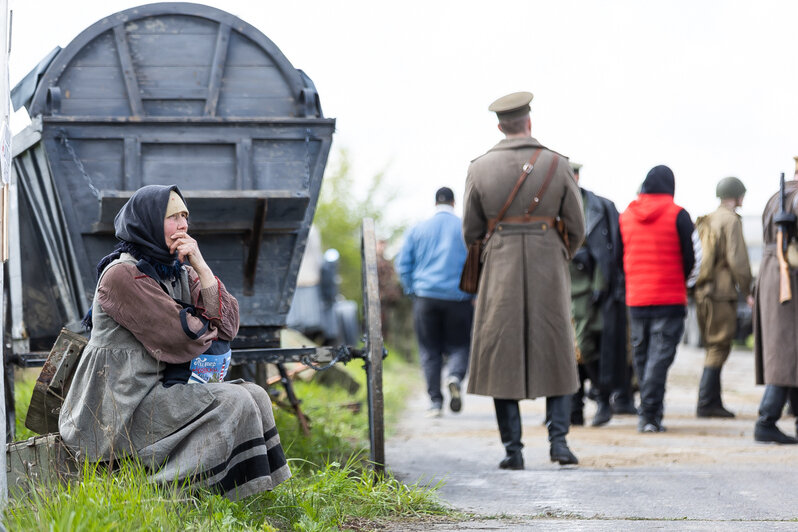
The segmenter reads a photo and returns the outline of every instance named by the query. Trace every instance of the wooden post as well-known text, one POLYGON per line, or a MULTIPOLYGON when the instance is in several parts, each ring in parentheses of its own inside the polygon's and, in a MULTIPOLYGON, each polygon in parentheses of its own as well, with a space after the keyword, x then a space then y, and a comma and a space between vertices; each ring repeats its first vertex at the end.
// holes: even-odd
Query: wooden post
POLYGON ((377 268, 375 228, 373 219, 364 218, 362 224, 362 241, 361 245, 362 261, 363 298, 366 343, 368 357, 366 364, 368 391, 370 447, 370 459, 376 472, 382 474, 385 468, 384 424, 383 375, 382 365, 383 353, 383 344, 377 268))

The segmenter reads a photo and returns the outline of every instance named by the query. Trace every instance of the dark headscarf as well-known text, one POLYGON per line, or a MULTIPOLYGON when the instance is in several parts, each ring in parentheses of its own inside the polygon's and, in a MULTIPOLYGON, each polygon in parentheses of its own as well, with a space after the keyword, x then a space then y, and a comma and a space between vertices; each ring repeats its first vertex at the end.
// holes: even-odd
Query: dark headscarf
POLYGON ((114 219, 115 236, 120 240, 129 242, 135 245, 146 255, 162 263, 171 263, 176 257, 166 245, 164 234, 164 220, 170 193, 173 189, 185 201, 177 186, 149 185, 137 190, 120 210, 114 219))
POLYGON ((647 194, 665 194, 674 195, 675 187, 674 175, 671 169, 664 165, 658 165, 651 169, 648 173, 641 187, 640 193, 647 194))
MULTIPOLYGON (((123 252, 129 253, 138 260, 145 260, 151 264, 162 280, 176 279, 183 265, 177 259, 177 253, 171 253, 166 244, 164 232, 164 221, 170 193, 173 190, 185 201, 177 185, 147 185, 137 190, 119 211, 114 220, 115 236, 121 241, 110 254, 102 258, 97 265, 97 275, 98 279, 105 268, 112 262, 120 257, 123 252)), ((89 330, 92 325, 91 308, 81 323, 89 330)))

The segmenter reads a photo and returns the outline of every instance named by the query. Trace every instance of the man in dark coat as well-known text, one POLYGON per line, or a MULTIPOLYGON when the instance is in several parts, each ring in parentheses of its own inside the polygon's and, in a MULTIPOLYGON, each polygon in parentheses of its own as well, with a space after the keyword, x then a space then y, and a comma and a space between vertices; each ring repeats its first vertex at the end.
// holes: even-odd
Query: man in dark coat
POLYGON ((576 464, 577 459, 567 446, 566 437, 569 429, 571 395, 579 389, 570 312, 570 281, 568 261, 584 239, 584 218, 579 191, 566 158, 544 147, 531 136, 529 109, 532 93, 515 93, 496 100, 488 109, 498 114, 499 128, 506 138, 469 165, 464 197, 463 234, 467 245, 485 237, 489 229, 495 229, 483 252, 483 262, 475 308, 468 392, 493 397, 501 439, 507 454, 500 464, 502 469, 523 469, 519 400, 547 397, 546 414, 551 460, 564 464, 576 464), (499 224, 495 221, 519 180, 522 169, 532 169, 499 224), (565 239, 556 228, 557 218, 564 224, 565 239), (548 186, 541 190, 548 177, 548 186))
MULTIPOLYGON (((797 444, 798 440, 785 434, 776 426, 788 397, 798 386, 798 343, 795 338, 798 327, 798 284, 796 277, 797 260, 795 236, 798 230, 794 222, 785 228, 791 241, 785 258, 789 261, 789 280, 792 298, 786 302, 780 303, 780 278, 777 242, 778 227, 774 219, 780 212, 780 200, 778 192, 768 200, 763 213, 763 235, 764 251, 755 290, 754 317, 756 383, 767 385, 759 407, 759 417, 755 425, 754 437, 756 441, 786 444, 797 444)), ((798 216, 798 181, 790 180, 785 183, 785 207, 788 212, 798 216)))
MULTIPOLYGON (((624 385, 627 354, 627 326, 621 238, 619 224, 619 214, 613 202, 580 187, 586 222, 586 240, 574 256, 570 264, 572 307, 579 361, 580 389, 573 397, 571 419, 572 424, 583 424, 584 383, 588 378, 597 392, 598 409, 591 425, 600 426, 610 422, 613 412, 610 402, 611 391, 624 385)), ((571 163, 575 178, 578 182, 581 165, 571 163)))

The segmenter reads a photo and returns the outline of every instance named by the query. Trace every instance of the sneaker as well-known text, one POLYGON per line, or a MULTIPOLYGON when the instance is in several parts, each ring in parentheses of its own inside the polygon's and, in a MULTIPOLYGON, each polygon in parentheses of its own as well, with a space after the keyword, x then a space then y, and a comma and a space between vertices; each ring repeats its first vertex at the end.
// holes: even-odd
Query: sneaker
POLYGON ((426 411, 425 416, 425 417, 430 418, 441 418, 442 416, 442 408, 439 406, 432 406, 426 411))
POLYGON ((641 427, 639 428, 639 432, 644 433, 655 433, 659 432, 659 428, 656 424, 652 423, 648 422, 650 423, 646 423, 641 427))
POLYGON ((461 385, 460 380, 453 376, 449 377, 447 385, 450 395, 450 404, 449 404, 451 411, 456 413, 461 411, 462 406, 461 385))
POLYGON ((666 432, 667 429, 659 423, 655 422, 646 422, 638 424, 638 431, 641 433, 657 433, 666 432))

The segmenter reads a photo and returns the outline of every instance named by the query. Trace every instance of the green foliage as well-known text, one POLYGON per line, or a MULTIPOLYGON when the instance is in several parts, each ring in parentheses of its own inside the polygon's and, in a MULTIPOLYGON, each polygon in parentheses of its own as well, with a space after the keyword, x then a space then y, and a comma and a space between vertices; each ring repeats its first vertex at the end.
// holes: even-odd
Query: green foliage
POLYGON ((350 173, 351 168, 346 150, 340 150, 337 166, 328 172, 323 181, 314 221, 319 229, 324 248, 336 248, 340 254, 339 270, 341 278, 341 293, 348 299, 361 302, 361 227, 363 218, 368 217, 373 218, 379 235, 386 236, 389 241, 404 231, 404 224, 390 224, 385 216, 389 202, 397 196, 397 191, 387 186, 383 171, 375 175, 368 187, 361 191, 357 187, 350 173))
POLYGON ((30 378, 24 378, 22 371, 17 371, 15 377, 14 395, 15 399, 15 416, 16 440, 25 440, 36 434, 25 426, 25 422, 29 403, 35 383, 36 377, 30 378))
MULTIPOLYGON (((321 386, 315 382, 295 382, 297 395, 302 399, 302 408, 311 421, 311 436, 305 437, 296 420, 284 407, 275 404, 275 417, 293 478, 272 490, 234 503, 197 487, 175 483, 159 485, 149 483, 145 469, 132 460, 111 474, 101 467, 84 464, 80 481, 66 486, 38 485, 29 498, 11 499, 4 515, 3 524, 10 530, 53 531, 136 531, 140 530, 221 531, 254 530, 263 531, 288 530, 309 531, 381 528, 380 523, 447 513, 446 509, 435 499, 436 486, 403 485, 389 474, 379 479, 367 467, 367 420, 365 375, 357 361, 343 367, 362 385, 354 397, 341 388, 321 386), (350 407, 360 404, 360 411, 350 407)), ((387 425, 400 414, 405 400, 418 378, 418 370, 398 357, 387 357, 384 367, 385 420, 387 425)), ((24 412, 31 397, 18 395, 19 411, 24 412)), ((17 392, 33 389, 24 381, 18 381, 17 392)))

